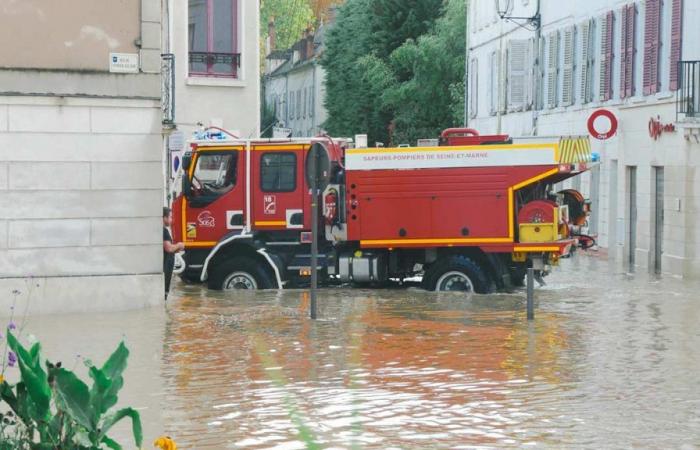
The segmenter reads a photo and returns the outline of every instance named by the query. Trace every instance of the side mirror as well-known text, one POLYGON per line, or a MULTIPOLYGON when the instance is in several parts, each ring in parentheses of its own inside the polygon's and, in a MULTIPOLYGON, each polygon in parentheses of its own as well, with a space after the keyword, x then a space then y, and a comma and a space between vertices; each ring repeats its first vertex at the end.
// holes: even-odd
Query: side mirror
POLYGON ((192 160, 192 154, 191 152, 187 152, 183 155, 182 160, 182 167, 185 172, 188 172, 190 168, 192 160))

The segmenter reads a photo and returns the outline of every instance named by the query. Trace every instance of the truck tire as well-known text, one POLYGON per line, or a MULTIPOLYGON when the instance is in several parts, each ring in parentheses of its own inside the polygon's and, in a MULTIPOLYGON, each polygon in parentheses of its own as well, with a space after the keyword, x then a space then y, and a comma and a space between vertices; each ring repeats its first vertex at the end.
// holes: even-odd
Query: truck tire
POLYGON ((250 290, 267 289, 273 288, 275 284, 268 273, 258 262, 251 258, 243 257, 238 257, 224 262, 213 270, 208 279, 208 288, 214 290, 227 290, 246 289, 250 290))
POLYGON ((440 259, 427 269, 423 278, 423 286, 426 290, 435 291, 455 291, 474 292, 482 294, 491 292, 491 282, 484 269, 477 263, 469 257, 461 255, 452 255, 440 259))

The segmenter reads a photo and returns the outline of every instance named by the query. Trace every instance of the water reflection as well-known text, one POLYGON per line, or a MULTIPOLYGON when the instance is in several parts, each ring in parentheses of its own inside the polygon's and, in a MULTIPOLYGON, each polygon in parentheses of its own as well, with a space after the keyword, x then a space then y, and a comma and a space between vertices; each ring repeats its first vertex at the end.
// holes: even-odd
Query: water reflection
MULTIPOLYGON (((163 353, 163 374, 168 401, 178 406, 169 409, 164 420, 186 448, 303 448, 298 429, 307 427, 323 446, 338 448, 452 448, 457 446, 518 447, 527 444, 594 447, 634 441, 639 435, 622 433, 610 424, 632 414, 636 430, 644 430, 643 421, 667 421, 657 411, 653 417, 637 417, 626 408, 637 405, 636 395, 655 385, 659 391, 673 388, 660 373, 677 370, 665 357, 672 345, 663 313, 669 306, 653 296, 659 285, 599 271, 594 275, 621 287, 592 286, 575 275, 590 261, 577 261, 553 277, 559 282, 539 292, 540 306, 535 324, 526 322, 522 295, 479 296, 469 299, 454 295, 437 295, 416 290, 389 291, 331 290, 321 292, 319 322, 308 321, 308 298, 304 292, 202 295, 199 289, 184 287, 181 299, 169 306, 163 353)), ((672 384, 685 392, 698 384, 687 376, 672 384)), ((678 307, 690 301, 681 291, 678 307)), ((684 413, 697 423, 697 410, 684 413)), ((677 441, 693 443, 690 435, 677 441)))
MULTIPOLYGON (((583 257, 568 261, 548 280, 551 284, 537 292, 537 321, 527 323, 523 294, 466 297, 413 290, 322 290, 318 322, 308 320, 309 298, 303 291, 222 294, 182 285, 164 311, 111 315, 101 326, 126 332, 135 358, 127 373, 125 401, 141 409, 148 438, 167 433, 184 449, 259 448, 304 449, 302 431, 314 436, 323 448, 520 448, 530 446, 564 448, 695 448, 700 445, 700 358, 698 283, 624 274, 595 258, 583 257)), ((60 326, 48 319, 42 322, 42 334, 63 334, 75 344, 68 319, 60 326)), ((91 346, 106 354, 113 344, 96 334, 91 346)))

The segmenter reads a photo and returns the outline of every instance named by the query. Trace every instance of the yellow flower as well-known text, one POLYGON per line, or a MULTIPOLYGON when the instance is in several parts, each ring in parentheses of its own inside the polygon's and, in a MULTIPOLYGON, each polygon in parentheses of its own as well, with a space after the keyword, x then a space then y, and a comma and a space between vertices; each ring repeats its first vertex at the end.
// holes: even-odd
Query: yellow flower
POLYGON ((157 447, 162 450, 177 450, 177 446, 175 442, 170 438, 165 436, 157 439, 153 442, 154 447, 157 447))
POLYGON ((4 381, 4 376, 0 374, 0 383, 1 385, 4 381))

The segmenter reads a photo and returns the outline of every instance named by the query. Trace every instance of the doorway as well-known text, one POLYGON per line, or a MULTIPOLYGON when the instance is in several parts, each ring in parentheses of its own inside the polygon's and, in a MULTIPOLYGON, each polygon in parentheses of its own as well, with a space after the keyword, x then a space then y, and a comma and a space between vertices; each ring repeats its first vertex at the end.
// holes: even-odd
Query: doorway
POLYGON ((637 231, 637 166, 627 166, 628 198, 628 211, 627 211, 629 219, 628 224, 628 260, 630 271, 633 271, 636 264, 636 253, 637 231))

